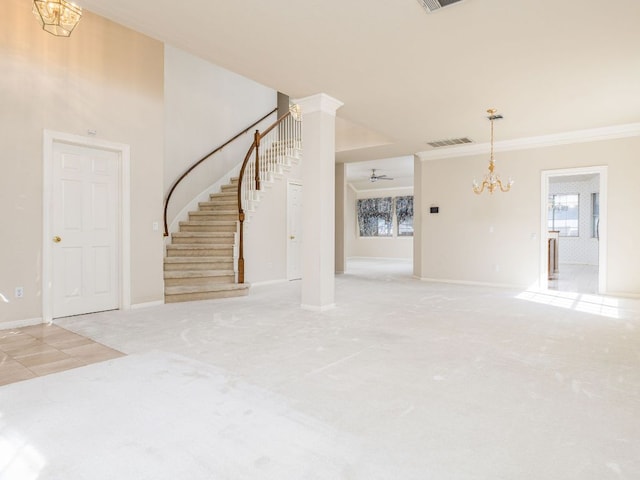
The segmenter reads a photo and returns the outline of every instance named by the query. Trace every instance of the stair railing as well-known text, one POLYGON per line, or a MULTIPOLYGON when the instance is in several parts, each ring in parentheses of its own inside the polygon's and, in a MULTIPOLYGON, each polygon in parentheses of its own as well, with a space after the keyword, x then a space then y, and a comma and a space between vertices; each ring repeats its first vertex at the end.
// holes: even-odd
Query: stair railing
POLYGON ((239 176, 237 195, 239 228, 238 268, 238 283, 243 284, 245 280, 244 238, 245 206, 257 201, 263 180, 271 180, 282 172, 283 164, 289 159, 298 158, 301 150, 302 124, 299 106, 294 105, 272 125, 263 132, 255 131, 254 140, 246 155, 241 168, 239 176))
POLYGON ((169 202, 176 188, 192 171, 206 160, 245 134, 277 111, 277 108, 274 109, 262 117, 221 145, 209 153, 193 164, 174 182, 169 190, 164 202, 164 211, 163 215, 164 229, 164 235, 165 237, 169 236, 167 215, 169 202))

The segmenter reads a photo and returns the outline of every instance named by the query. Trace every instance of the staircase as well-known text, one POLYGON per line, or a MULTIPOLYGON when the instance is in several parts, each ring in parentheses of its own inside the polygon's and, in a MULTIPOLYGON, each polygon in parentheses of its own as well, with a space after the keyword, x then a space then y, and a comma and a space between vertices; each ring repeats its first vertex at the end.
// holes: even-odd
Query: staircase
POLYGON ((249 284, 237 284, 234 266, 234 257, 238 215, 237 196, 238 178, 231 180, 230 184, 223 186, 220 193, 211 194, 209 202, 201 202, 197 211, 190 212, 188 221, 179 222, 179 232, 171 234, 171 243, 166 246, 166 256, 164 261, 165 303, 234 297, 248 295, 249 284))
MULTIPOLYGON (((164 263, 165 303, 246 296, 250 285, 244 282, 244 263, 243 248, 244 224, 249 221, 261 197, 263 190, 288 171, 301 157, 302 124, 299 107, 293 105, 290 110, 262 133, 255 131, 254 142, 240 168, 240 178, 232 178, 228 184, 221 187, 221 192, 209 195, 209 201, 198 203, 198 210, 189 212, 187 221, 179 221, 179 231, 171 235, 171 242, 167 245, 164 263)), ((165 235, 168 236, 167 219, 167 206, 174 189, 195 167, 238 138, 239 134, 191 166, 172 186, 165 201, 164 217, 165 235)))

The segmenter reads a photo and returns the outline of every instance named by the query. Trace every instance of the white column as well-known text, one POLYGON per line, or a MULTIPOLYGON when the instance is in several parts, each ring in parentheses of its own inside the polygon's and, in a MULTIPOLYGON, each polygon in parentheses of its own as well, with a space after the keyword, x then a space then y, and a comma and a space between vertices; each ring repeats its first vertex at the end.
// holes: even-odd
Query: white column
POLYGON ((335 262, 335 113, 343 104, 339 101, 322 93, 294 101, 300 106, 303 118, 302 150, 303 210, 302 281, 301 304, 302 308, 317 311, 327 310, 335 306, 334 266, 335 262))
POLYGON ((419 278, 423 278, 423 266, 422 262, 423 254, 423 244, 422 240, 423 236, 422 228, 423 222, 423 215, 426 215, 426 207, 423 200, 424 194, 422 187, 423 167, 422 161, 418 155, 414 155, 414 208, 413 225, 414 229, 413 242, 413 276, 419 278))
POLYGON ((345 201, 347 184, 346 183, 346 167, 345 163, 335 164, 335 254, 335 272, 338 274, 344 274, 346 267, 345 244, 345 201))

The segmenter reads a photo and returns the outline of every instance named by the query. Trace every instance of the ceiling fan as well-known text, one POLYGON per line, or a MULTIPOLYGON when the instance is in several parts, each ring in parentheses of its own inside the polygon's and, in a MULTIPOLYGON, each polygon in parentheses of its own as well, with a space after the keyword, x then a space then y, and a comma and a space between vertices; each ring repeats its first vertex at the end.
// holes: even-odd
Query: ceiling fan
POLYGON ((375 182, 379 180, 393 180, 393 178, 389 177, 386 175, 376 175, 376 169, 372 169, 372 173, 370 177, 370 182, 375 182))

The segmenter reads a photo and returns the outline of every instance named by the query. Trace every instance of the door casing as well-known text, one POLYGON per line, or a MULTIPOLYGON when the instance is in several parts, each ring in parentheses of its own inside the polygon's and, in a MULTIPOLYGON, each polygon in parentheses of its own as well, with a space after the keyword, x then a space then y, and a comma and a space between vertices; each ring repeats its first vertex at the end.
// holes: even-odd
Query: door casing
POLYGON ((59 144, 70 144, 94 149, 111 151, 117 154, 117 166, 119 178, 119 211, 117 215, 119 233, 118 237, 119 263, 119 309, 129 309, 131 305, 130 278, 130 146, 123 144, 111 142, 91 137, 87 137, 49 130, 45 130, 43 136, 43 200, 42 275, 42 318, 44 323, 50 323, 53 319, 53 293, 52 289, 53 267, 53 256, 51 239, 54 234, 51 223, 52 219, 54 145, 59 144))

